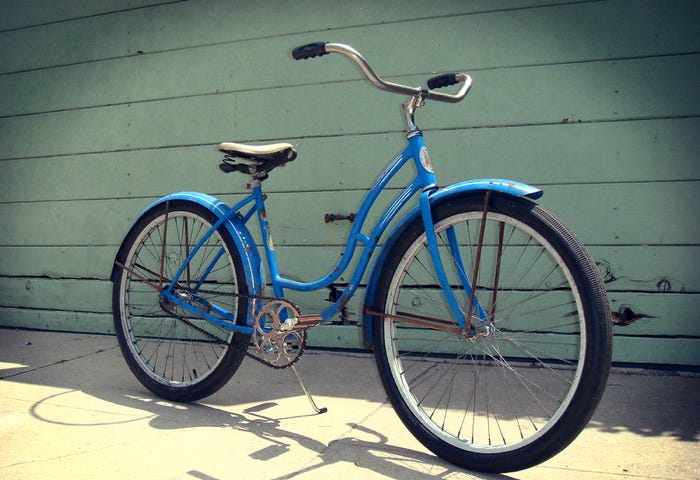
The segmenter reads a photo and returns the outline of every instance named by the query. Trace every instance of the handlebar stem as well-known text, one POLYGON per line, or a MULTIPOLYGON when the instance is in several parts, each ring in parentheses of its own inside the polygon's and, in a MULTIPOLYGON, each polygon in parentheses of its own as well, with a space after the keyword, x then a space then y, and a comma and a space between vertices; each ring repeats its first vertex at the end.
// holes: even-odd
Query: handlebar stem
POLYGON ((407 128, 406 137, 410 139, 412 137, 422 133, 415 123, 414 113, 416 109, 422 107, 424 104, 424 100, 421 94, 412 96, 405 102, 402 105, 404 112, 407 128))

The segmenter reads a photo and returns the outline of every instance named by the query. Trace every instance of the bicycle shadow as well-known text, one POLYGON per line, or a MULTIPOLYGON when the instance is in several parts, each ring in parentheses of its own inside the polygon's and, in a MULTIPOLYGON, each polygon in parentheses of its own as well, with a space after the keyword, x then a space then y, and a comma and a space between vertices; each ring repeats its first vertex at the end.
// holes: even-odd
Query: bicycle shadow
MULTIPOLYGON (((49 345, 35 334, 22 339, 23 348, 1 356, 4 361, 25 366, 5 368, 2 376, 9 381, 51 388, 51 394, 32 400, 28 407, 30 416, 45 423, 80 429, 94 429, 95 442, 104 445, 119 443, 123 437, 105 442, 112 432, 129 436, 129 424, 135 424, 134 432, 143 432, 143 424, 156 431, 193 431, 193 438, 198 438, 196 430, 207 429, 221 441, 221 429, 231 431, 231 439, 224 441, 238 446, 237 455, 251 459, 246 463, 276 473, 265 478, 281 479, 313 476, 332 466, 368 471, 399 480, 445 478, 509 479, 502 475, 483 475, 461 470, 431 454, 392 443, 377 427, 350 423, 382 407, 386 402, 385 395, 373 369, 357 370, 373 366, 365 358, 344 358, 341 363, 321 357, 301 359, 299 368, 309 388, 331 411, 321 416, 307 414, 311 409, 293 375, 285 371, 276 372, 248 360, 223 389, 199 403, 175 403, 162 400, 141 387, 126 367, 116 343, 105 337, 94 339, 94 346, 81 337, 73 339, 86 352, 63 356, 71 360, 51 360, 60 357, 42 348, 49 345), (347 415, 341 408, 352 408, 357 405, 363 409, 361 413, 350 411, 347 415), (347 380, 352 377, 364 379, 359 387, 347 380), (339 398, 337 407, 332 403, 339 398)), ((192 468, 183 471, 191 477, 211 480, 217 478, 192 468)), ((48 449, 57 440, 46 437, 48 449)), ((75 439, 85 435, 77 431, 75 439)))
MULTIPOLYGON (((214 427, 231 429, 237 435, 252 435, 268 445, 247 454, 254 461, 287 463, 287 457, 299 454, 299 446, 313 455, 305 465, 270 479, 279 480, 295 478, 337 464, 354 465, 359 471, 363 469, 398 480, 411 480, 449 478, 464 478, 486 480, 507 480, 513 478, 502 474, 483 474, 462 470, 430 454, 391 444, 387 436, 373 429, 354 423, 346 423, 349 430, 340 437, 326 443, 311 436, 302 434, 284 426, 285 421, 302 419, 316 414, 277 416, 262 413, 280 405, 276 402, 268 401, 236 411, 234 406, 222 407, 198 403, 185 404, 168 402, 135 389, 117 394, 102 395, 101 400, 144 413, 127 419, 99 422, 72 422, 62 418, 52 418, 45 405, 71 402, 59 401, 61 397, 75 393, 92 395, 96 392, 74 389, 54 394, 34 403, 30 409, 31 415, 40 421, 59 425, 80 427, 101 426, 147 421, 150 427, 157 430, 166 430, 214 427)), ((191 470, 186 473, 195 478, 214 480, 218 479, 198 470, 191 470)), ((242 445, 254 443, 236 437, 236 443, 242 445)))
MULTIPOLYGON (((367 469, 395 478, 437 478, 449 476, 488 479, 511 478, 501 475, 483 475, 460 470, 425 452, 394 444, 373 423, 362 421, 361 427, 349 426, 347 431, 330 439, 320 428, 326 428, 329 417, 322 416, 326 425, 310 432, 304 416, 290 417, 290 412, 309 412, 310 408, 291 373, 277 374, 252 362, 245 362, 242 368, 222 390, 202 403, 188 404, 172 404, 151 395, 138 384, 126 367, 114 340, 108 337, 60 336, 27 332, 26 334, 0 335, 0 361, 8 362, 0 377, 11 382, 61 389, 60 393, 31 398, 31 415, 44 422, 80 427, 145 422, 154 430, 181 429, 204 427, 227 428, 261 447, 240 454, 286 468, 287 459, 300 452, 314 461, 289 469, 281 478, 291 478, 332 465, 342 463, 367 469), (97 399, 98 416, 93 408, 86 417, 85 403, 97 399), (69 348, 65 355, 55 349, 72 343, 79 345, 79 349, 69 348), (75 406, 73 411, 59 406, 75 406)), ((588 428, 612 434, 630 432, 646 437, 669 436, 683 442, 698 441, 698 422, 687 422, 687 412, 700 408, 699 377, 689 378, 665 375, 616 374, 612 376, 601 405, 588 428)), ((352 406, 368 402, 374 405, 385 404, 385 395, 366 356, 359 360, 339 362, 325 357, 304 359, 298 364, 302 374, 313 371, 306 386, 332 409, 327 415, 340 420, 334 425, 346 425, 357 418, 338 415, 332 399, 349 399, 352 406), (362 378, 365 385, 358 387, 346 380, 351 377, 362 378)), ((21 390, 29 397, 38 389, 21 390)))

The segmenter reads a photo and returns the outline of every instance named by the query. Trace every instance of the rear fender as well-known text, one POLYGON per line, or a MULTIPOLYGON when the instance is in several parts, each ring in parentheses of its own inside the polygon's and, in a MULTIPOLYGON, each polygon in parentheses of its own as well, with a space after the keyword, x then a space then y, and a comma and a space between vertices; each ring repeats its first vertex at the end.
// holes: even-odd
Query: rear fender
MULTIPOLYGON (((264 273, 261 260, 251 234, 243 222, 236 216, 231 216, 223 223, 223 227, 228 231, 235 244, 243 264, 246 279, 250 295, 260 295, 264 289, 264 273)), ((219 219, 227 217, 231 212, 228 206, 216 198, 206 194, 195 192, 179 192, 160 198, 144 209, 134 222, 131 229, 137 224, 140 218, 153 208, 170 201, 186 201, 195 203, 206 208, 219 219)), ((114 264, 111 278, 113 282, 120 269, 114 264)), ((117 258, 121 256, 125 247, 122 242, 117 258)))
MULTIPOLYGON (((538 199, 544 194, 540 189, 523 183, 502 179, 476 179, 450 185, 437 190, 430 195, 429 199, 431 207, 441 202, 457 197, 478 194, 485 191, 492 191, 516 197, 523 197, 533 199, 538 199)), ((369 349, 373 348, 373 324, 375 316, 365 313, 370 309, 376 309, 380 307, 375 304, 379 276, 396 242, 412 222, 421 217, 420 207, 416 206, 405 216, 401 220, 388 236, 386 241, 372 268, 367 287, 363 311, 363 342, 365 347, 369 349)))

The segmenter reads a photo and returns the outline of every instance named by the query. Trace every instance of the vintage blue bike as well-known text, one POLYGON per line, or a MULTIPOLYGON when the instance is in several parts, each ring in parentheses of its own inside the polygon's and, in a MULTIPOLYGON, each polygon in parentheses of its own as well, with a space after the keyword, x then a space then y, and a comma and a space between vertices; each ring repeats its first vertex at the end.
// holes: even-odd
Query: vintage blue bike
POLYGON ((219 390, 232 376, 247 356, 276 369, 291 367, 316 411, 320 413, 293 365, 304 352, 309 327, 331 322, 358 290, 366 292, 361 313, 364 344, 373 349, 381 380, 393 407, 409 431, 438 456, 467 469, 500 472, 522 469, 546 460, 567 446, 588 423, 604 391, 611 361, 611 321, 606 292, 594 261, 576 236, 562 222, 535 202, 543 192, 532 186, 506 179, 475 179, 439 186, 423 134, 415 122, 416 111, 430 101, 457 103, 466 97, 473 80, 465 73, 442 74, 427 81, 427 88, 401 85, 381 79, 357 50, 340 43, 315 43, 295 48, 292 54, 297 61, 334 53, 350 58, 376 88, 404 95, 407 147, 378 175, 355 214, 348 216, 351 225, 343 255, 326 276, 310 282, 287 278, 279 270, 262 184, 276 168, 292 162, 298 154, 292 144, 249 145, 238 143, 220 143, 222 172, 249 175, 249 195, 230 206, 205 193, 178 192, 156 200, 138 216, 119 249, 112 270, 115 333, 128 366, 142 384, 157 395, 175 401, 196 401, 219 390), (303 314, 294 301, 294 292, 320 291, 332 286, 335 292, 327 309, 303 314), (384 189, 401 169, 413 169, 413 180, 401 190, 384 189), (388 209, 378 212, 374 205, 382 192, 393 197, 388 209), (456 94, 436 91, 455 85, 456 94))

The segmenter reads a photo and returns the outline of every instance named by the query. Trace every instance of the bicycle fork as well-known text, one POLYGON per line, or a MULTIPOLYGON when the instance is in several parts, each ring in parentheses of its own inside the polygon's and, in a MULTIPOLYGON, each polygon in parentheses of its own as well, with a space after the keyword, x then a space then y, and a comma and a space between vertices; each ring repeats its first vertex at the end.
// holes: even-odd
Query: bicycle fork
MULTIPOLYGON (((446 273, 439 249, 439 243, 430 206, 430 192, 423 192, 420 197, 420 209, 426 235, 428 249, 438 282, 442 290, 453 317, 457 322, 459 329, 452 327, 452 331, 458 330, 460 335, 470 340, 483 336, 490 336, 493 332, 493 326, 486 312, 479 301, 476 292, 486 220, 491 192, 486 190, 484 205, 480 227, 479 237, 472 275, 473 282, 470 280, 459 249, 459 241, 452 225, 445 229, 448 256, 454 266, 460 285, 469 299, 466 313, 455 296, 446 273), (475 325, 471 320, 474 316, 479 320, 475 325)), ((494 290, 494 302, 491 310, 492 316, 495 311, 496 288, 494 290)), ((495 282, 498 282, 498 264, 495 282)))

